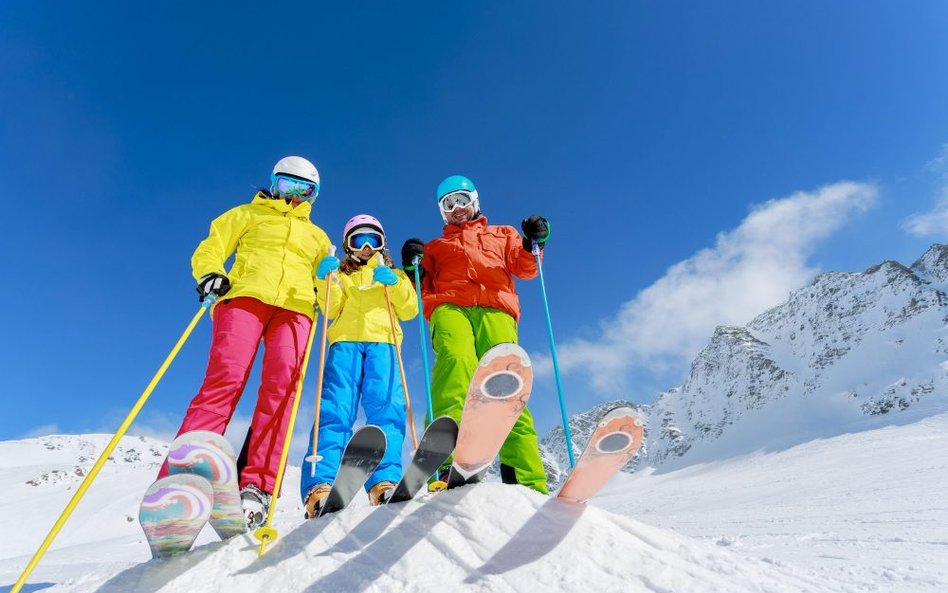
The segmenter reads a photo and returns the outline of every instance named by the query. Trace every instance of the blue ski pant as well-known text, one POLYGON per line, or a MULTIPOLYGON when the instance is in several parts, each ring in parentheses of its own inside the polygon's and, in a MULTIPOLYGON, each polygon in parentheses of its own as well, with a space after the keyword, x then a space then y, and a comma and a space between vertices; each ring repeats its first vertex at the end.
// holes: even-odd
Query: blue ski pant
MULTIPOLYGON (((366 491, 380 481, 398 482, 402 474, 402 449, 406 427, 405 395, 401 384, 394 344, 371 342, 336 342, 330 346, 325 367, 318 432, 318 454, 323 458, 317 463, 315 476, 311 476, 311 462, 302 461, 301 496, 304 501, 311 487, 324 483, 332 483, 339 468, 342 454, 352 434, 360 400, 366 417, 366 423, 378 426, 385 433, 387 440, 386 452, 378 467, 365 484, 366 491)), ((306 457, 312 454, 312 430, 306 457)))

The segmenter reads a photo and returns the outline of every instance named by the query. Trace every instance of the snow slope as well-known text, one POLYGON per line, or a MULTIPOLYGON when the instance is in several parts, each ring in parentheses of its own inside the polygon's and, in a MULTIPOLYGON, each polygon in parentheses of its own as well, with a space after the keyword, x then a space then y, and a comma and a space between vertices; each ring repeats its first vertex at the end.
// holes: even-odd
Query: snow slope
MULTIPOLYGON (((868 428, 875 422, 849 425, 850 432, 797 444, 745 451, 746 435, 733 433, 715 444, 717 449, 702 452, 705 463, 686 464, 684 458, 677 469, 646 469, 633 475, 622 474, 603 491, 595 503, 624 515, 747 555, 795 564, 829 581, 847 584, 839 591, 895 591, 917 593, 948 591, 948 460, 948 411, 929 416, 930 409, 903 413, 903 424, 868 428)), ((778 405, 766 419, 758 419, 756 431, 769 424, 775 435, 782 425, 793 426, 794 416, 778 405)))
MULTIPOLYGON (((585 508, 552 500, 523 488, 490 483, 432 496, 392 508, 369 509, 364 501, 334 517, 304 522, 300 505, 290 495, 282 500, 276 523, 281 538, 261 560, 250 535, 223 544, 207 529, 192 554, 165 561, 151 561, 135 516, 139 499, 155 468, 122 461, 110 464, 31 579, 30 589, 52 592, 264 591, 403 592, 456 590, 488 593, 512 591, 735 592, 751 591, 930 592, 948 590, 948 501, 948 413, 928 414, 918 409, 904 413, 904 425, 852 427, 852 432, 793 446, 739 453, 743 437, 735 432, 715 442, 710 461, 620 476, 585 508)), ((27 535, 2 542, 0 565, 0 592, 15 581, 77 481, 30 486, 22 479, 47 465, 26 462, 44 455, 43 439, 1 443, 0 484, 14 495, 1 502, 9 532, 27 535), (9 467, 11 447, 21 456, 19 466, 9 467), (29 500, 27 507, 16 507, 15 500, 29 500)), ((105 437, 64 437, 81 441, 105 442, 105 437)), ((299 479, 299 468, 291 468, 288 485, 299 479)), ((781 415, 776 411, 758 423, 774 422, 781 415)))

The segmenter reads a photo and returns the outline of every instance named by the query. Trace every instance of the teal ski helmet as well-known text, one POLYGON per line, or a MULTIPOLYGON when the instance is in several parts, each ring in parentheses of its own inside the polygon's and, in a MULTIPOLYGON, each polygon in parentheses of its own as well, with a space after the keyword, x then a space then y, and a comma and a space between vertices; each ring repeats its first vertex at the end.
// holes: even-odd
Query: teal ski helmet
POLYGON ((437 192, 437 199, 439 203, 439 210, 445 223, 447 223, 447 218, 445 213, 441 206, 440 202, 443 197, 449 194, 462 191, 470 194, 475 214, 480 212, 479 205, 478 194, 474 184, 469 178, 461 175, 453 175, 446 178, 438 185, 437 192))

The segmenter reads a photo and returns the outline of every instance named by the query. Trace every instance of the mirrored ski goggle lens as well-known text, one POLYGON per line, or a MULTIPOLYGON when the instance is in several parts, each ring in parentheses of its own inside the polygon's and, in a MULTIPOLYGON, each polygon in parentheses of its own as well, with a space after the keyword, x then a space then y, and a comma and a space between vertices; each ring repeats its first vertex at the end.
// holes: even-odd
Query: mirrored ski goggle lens
POLYGON ((360 250, 367 244, 373 249, 380 249, 383 245, 383 239, 380 234, 373 232, 361 232, 350 235, 349 240, 349 247, 354 250, 360 250))
POLYGON ((314 196, 318 193, 318 184, 311 182, 279 175, 275 179, 275 187, 279 193, 286 196, 293 195, 297 195, 303 198, 307 199, 314 196))
POLYGON ((458 208, 466 207, 471 204, 473 200, 471 194, 465 191, 459 191, 445 195, 441 198, 440 203, 442 210, 446 212, 450 212, 458 208))

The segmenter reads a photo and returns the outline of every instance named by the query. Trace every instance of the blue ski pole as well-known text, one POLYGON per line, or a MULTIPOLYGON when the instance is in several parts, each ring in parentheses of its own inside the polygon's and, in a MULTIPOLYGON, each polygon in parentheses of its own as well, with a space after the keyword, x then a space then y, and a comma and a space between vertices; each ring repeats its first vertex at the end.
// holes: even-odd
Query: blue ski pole
POLYGON ((540 258, 540 247, 536 240, 532 242, 532 252, 535 258, 538 268, 542 294, 545 311, 548 330, 548 334, 552 358, 555 378, 559 399, 566 443, 569 460, 571 468, 575 466, 575 461, 570 430, 558 362, 546 289, 542 266, 540 258))
POLYGON ((429 423, 434 420, 429 367, 428 353, 426 336, 427 332, 424 315, 421 291, 420 276, 419 267, 421 258, 416 254, 411 261, 414 268, 414 278, 418 303, 421 346, 427 402, 428 418, 429 423))

